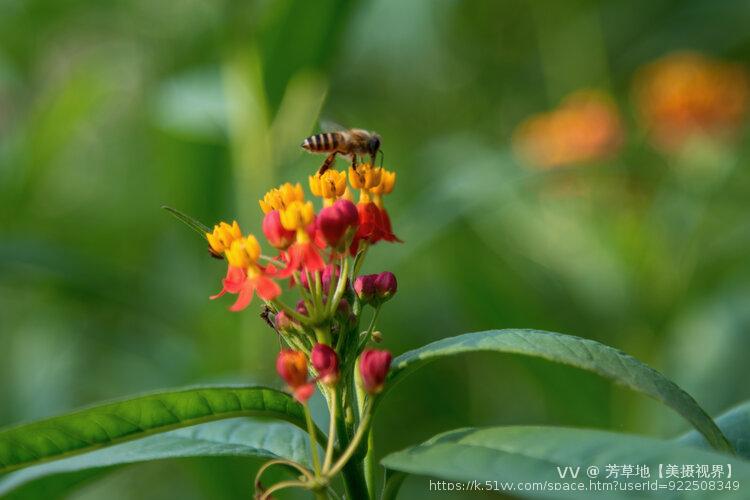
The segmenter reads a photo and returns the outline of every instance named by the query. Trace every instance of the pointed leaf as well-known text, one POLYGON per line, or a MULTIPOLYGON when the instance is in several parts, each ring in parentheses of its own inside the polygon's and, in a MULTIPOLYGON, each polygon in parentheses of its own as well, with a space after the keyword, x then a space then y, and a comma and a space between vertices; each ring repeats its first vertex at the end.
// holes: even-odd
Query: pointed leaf
POLYGON ((196 232, 203 238, 205 238, 206 233, 210 233, 211 229, 207 226, 196 219, 172 207, 164 205, 162 208, 196 232))
POLYGON ((97 405, 67 414, 0 430, 0 473, 8 472, 18 468, 91 450, 175 429, 210 421, 243 416, 263 416, 284 420, 304 429, 305 423, 303 408, 290 395, 274 389, 259 387, 205 387, 150 394, 125 400, 97 405))
POLYGON ((437 341, 415 350, 403 354, 394 360, 386 389, 390 389, 408 374, 432 361, 460 354, 486 351, 521 354, 538 357, 591 371, 637 391, 641 392, 669 406, 691 423, 715 449, 731 452, 732 447, 714 422, 690 395, 660 373, 624 352, 592 340, 557 333, 533 330, 511 329, 470 333, 437 341))
MULTIPOLYGON (((750 400, 734 407, 715 419, 716 423, 726 436, 738 454, 744 458, 750 460, 750 400)), ((679 442, 699 447, 708 447, 709 445, 704 437, 696 431, 691 431, 678 438, 679 442)))
POLYGON ((287 423, 262 421, 257 419, 241 418, 208 423, 172 431, 62 459, 36 465, 10 473, 0 479, 0 497, 9 499, 42 498, 48 499, 61 497, 82 482, 100 477, 125 465, 148 461, 179 458, 216 456, 286 458, 309 466, 309 440, 303 431, 287 423))
MULTIPOLYGON (((731 481, 737 481, 740 489, 750 480, 750 463, 726 454, 695 448, 671 441, 595 430, 548 427, 517 427, 468 428, 452 431, 436 436, 424 443, 386 456, 381 463, 389 469, 453 481, 475 482, 476 487, 490 487, 501 493, 501 489, 512 496, 555 498, 665 498, 668 480, 677 481, 679 477, 666 478, 666 465, 673 464, 707 465, 711 471, 713 465, 721 466, 725 475, 721 478, 725 481, 731 465, 731 481), (619 476, 607 478, 607 467, 611 465, 646 465, 649 469, 649 479, 619 476), (625 484, 659 481, 660 464, 663 476, 658 484, 665 484, 660 490, 623 491, 625 484), (590 490, 590 479, 612 485, 612 489, 605 492, 590 490), (535 483, 540 487, 519 489, 518 483, 535 483), (570 476, 580 466, 576 479, 570 476), (561 472, 567 472, 564 479, 560 477, 561 472), (583 484, 583 491, 577 489, 579 484, 583 484), (573 471, 563 469, 572 466, 573 471), (575 484, 576 490, 569 488, 575 484), (565 490, 562 485, 570 485, 565 490)), ((706 491, 702 498, 740 498, 740 490, 706 491)))

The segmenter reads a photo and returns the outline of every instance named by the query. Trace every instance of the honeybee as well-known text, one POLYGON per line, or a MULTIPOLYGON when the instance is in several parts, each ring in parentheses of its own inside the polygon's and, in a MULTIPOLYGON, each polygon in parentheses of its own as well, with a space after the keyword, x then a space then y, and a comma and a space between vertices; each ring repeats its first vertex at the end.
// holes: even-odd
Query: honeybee
POLYGON ((357 162, 357 155, 369 155, 371 164, 374 164, 378 152, 383 153, 380 149, 380 136, 376 133, 360 129, 351 129, 338 131, 322 133, 310 136, 302 142, 301 147, 312 153, 329 153, 318 172, 320 175, 332 166, 337 154, 349 156, 352 162, 352 166, 356 168, 357 162))

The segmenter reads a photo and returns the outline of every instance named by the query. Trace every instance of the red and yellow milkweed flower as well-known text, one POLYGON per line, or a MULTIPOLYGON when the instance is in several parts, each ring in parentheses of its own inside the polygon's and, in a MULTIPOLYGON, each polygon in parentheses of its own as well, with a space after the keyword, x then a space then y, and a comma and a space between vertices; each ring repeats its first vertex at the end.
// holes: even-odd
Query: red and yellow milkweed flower
POLYGON ((259 243, 253 235, 243 236, 236 220, 231 226, 226 223, 222 222, 214 227, 214 232, 205 234, 213 254, 218 255, 223 254, 228 263, 227 273, 222 282, 222 290, 209 298, 216 299, 227 293, 239 295, 236 301, 229 309, 236 312, 248 306, 256 292, 264 300, 272 300, 279 296, 281 292, 279 285, 269 277, 267 270, 257 263, 261 252, 259 243))
POLYGON ((351 252, 354 256, 357 252, 362 241, 373 244, 383 240, 389 242, 402 242, 393 232, 389 215, 383 204, 383 196, 391 193, 394 187, 396 179, 396 174, 381 167, 373 167, 369 164, 360 164, 357 168, 349 167, 349 179, 353 189, 360 189, 360 196, 357 208, 359 215, 359 228, 352 243, 351 252))
POLYGON ((315 232, 315 214, 313 204, 304 200, 304 193, 300 184, 293 185, 288 182, 276 188, 269 190, 260 202, 260 206, 267 218, 274 211, 278 212, 278 217, 274 216, 268 221, 268 231, 264 230, 267 234, 285 235, 283 243, 290 241, 288 245, 278 245, 279 242, 270 241, 275 247, 280 248, 285 247, 285 251, 281 254, 282 261, 286 263, 286 267, 278 272, 278 277, 285 278, 299 271, 315 272, 323 269, 325 265, 314 244, 315 232))

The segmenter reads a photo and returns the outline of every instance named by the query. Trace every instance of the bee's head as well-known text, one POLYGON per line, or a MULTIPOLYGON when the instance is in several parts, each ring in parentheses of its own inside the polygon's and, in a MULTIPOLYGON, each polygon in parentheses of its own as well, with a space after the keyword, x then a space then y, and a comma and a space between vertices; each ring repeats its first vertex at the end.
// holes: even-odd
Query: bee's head
POLYGON ((368 152, 374 159, 380 147, 380 136, 377 134, 372 134, 372 135, 368 142, 368 152))

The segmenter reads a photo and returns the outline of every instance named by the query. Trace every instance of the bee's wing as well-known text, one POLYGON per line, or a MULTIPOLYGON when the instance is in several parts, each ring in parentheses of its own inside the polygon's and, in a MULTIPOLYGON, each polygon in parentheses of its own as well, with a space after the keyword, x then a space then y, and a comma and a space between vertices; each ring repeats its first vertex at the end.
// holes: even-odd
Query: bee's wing
POLYGON ((347 130, 347 128, 333 121, 326 119, 321 119, 319 122, 319 127, 321 132, 338 132, 347 130))

